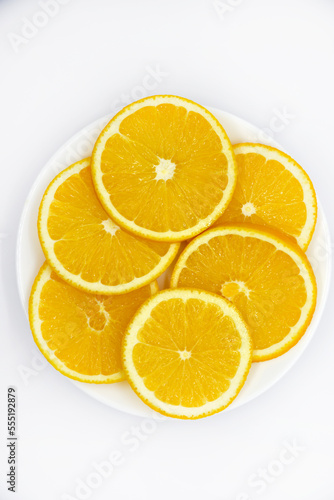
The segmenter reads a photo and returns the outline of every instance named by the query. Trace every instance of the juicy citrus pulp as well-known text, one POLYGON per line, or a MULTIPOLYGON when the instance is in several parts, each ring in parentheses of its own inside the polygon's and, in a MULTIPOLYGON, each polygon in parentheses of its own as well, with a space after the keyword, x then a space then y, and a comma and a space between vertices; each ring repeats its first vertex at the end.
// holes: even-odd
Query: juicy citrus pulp
POLYGON ((220 411, 230 404, 237 395, 244 383, 251 364, 252 348, 251 339, 246 325, 234 306, 221 297, 199 290, 176 289, 163 291, 148 299, 135 315, 128 328, 123 340, 123 356, 125 373, 133 389, 144 402, 160 413, 179 418, 200 418, 220 411))
POLYGON ((183 252, 176 263, 171 280, 171 287, 181 287, 200 288, 224 296, 238 308, 249 327, 254 343, 254 362, 270 359, 284 353, 298 341, 305 331, 311 320, 316 305, 316 281, 311 267, 305 255, 298 246, 289 240, 263 228, 250 225, 228 225, 208 230, 193 240, 183 252))
POLYGON ((236 223, 245 222, 273 227, 294 238, 303 250, 305 251, 312 237, 316 223, 317 211, 317 203, 314 188, 306 172, 291 157, 280 151, 266 145, 247 143, 234 146, 238 169, 237 185, 230 203, 226 210, 216 222, 215 226, 230 222, 236 223))
POLYGON ((92 183, 89 158, 70 166, 56 177, 47 188, 40 207, 38 222, 39 237, 47 261, 60 277, 72 285, 91 293, 110 294, 122 294, 141 287, 151 282, 167 268, 177 253, 179 244, 172 244, 148 241, 126 232, 117 226, 109 217, 98 200, 92 183))
POLYGON ((34 339, 39 348, 46 358, 55 368, 68 377, 85 382, 96 383, 111 383, 125 379, 121 362, 121 344, 123 335, 128 323, 139 306, 149 297, 158 291, 156 282, 124 295, 114 296, 106 296, 89 294, 72 287, 58 277, 45 262, 37 276, 32 289, 29 305, 29 319, 34 339))
POLYGON ((232 196, 236 180, 236 166, 233 151, 229 140, 222 126, 206 109, 193 102, 183 98, 172 96, 153 96, 131 104, 118 113, 103 130, 95 145, 92 157, 92 174, 97 193, 106 210, 119 225, 136 234, 149 239, 165 241, 181 241, 198 234, 214 222, 226 207, 232 196))

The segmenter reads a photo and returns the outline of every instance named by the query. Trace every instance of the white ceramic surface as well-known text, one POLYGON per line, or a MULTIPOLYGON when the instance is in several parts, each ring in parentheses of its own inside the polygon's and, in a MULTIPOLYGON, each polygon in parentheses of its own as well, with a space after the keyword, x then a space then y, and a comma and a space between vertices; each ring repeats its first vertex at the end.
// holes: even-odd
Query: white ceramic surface
MULTIPOLYGON (((95 141, 99 133, 112 116, 107 116, 85 127, 62 146, 53 156, 41 171, 34 184, 25 203, 20 223, 17 244, 17 275, 19 291, 23 307, 27 313, 29 295, 34 278, 43 262, 44 258, 38 239, 36 223, 39 204, 46 187, 56 174, 74 162, 90 155, 95 141)), ((318 288, 318 300, 316 310, 310 326, 304 336, 295 347, 281 357, 266 362, 253 364, 244 387, 236 399, 224 412, 238 407, 258 396, 275 384, 295 363, 315 333, 322 314, 328 293, 331 270, 330 249, 330 237, 326 218, 320 205, 317 224, 313 239, 307 252, 316 276, 318 288)), ((93 398, 102 402, 109 406, 134 415, 151 417, 154 412, 143 403, 132 391, 126 382, 107 385, 89 384, 68 380, 93 398)), ((209 108, 223 125, 233 144, 240 142, 258 142, 284 149, 262 131, 249 123, 231 114, 215 109, 209 108)), ((161 285, 163 277, 159 279, 161 285)))

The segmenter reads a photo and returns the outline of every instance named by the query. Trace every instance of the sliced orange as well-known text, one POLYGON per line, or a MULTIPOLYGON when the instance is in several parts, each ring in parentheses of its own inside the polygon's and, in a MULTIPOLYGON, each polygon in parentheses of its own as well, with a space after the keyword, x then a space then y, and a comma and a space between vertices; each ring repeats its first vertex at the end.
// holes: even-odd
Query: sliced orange
POLYGON ((152 408, 161 413, 175 418, 192 419, 204 417, 220 411, 227 407, 241 390, 250 368, 252 353, 252 343, 247 326, 234 306, 222 297, 199 290, 176 289, 162 291, 146 301, 134 316, 125 334, 123 344, 123 357, 126 376, 133 389, 142 400, 152 408))
POLYGON ((73 286, 91 293, 107 294, 123 294, 141 287, 151 282, 165 271, 178 252, 179 244, 170 244, 162 242, 154 242, 142 239, 123 230, 110 219, 97 198, 92 181, 89 159, 85 159, 71 166, 59 174, 51 183, 45 193, 40 206, 38 221, 38 233, 45 256, 49 264, 60 277, 73 286))
POLYGON ((96 142, 92 156, 92 175, 97 193, 106 211, 123 228, 142 237, 160 241, 181 241, 197 235, 211 225, 223 212, 231 199, 236 181, 236 165, 232 147, 224 129, 213 115, 201 106, 184 98, 164 95, 146 98, 129 105, 119 112, 104 129, 96 142))
POLYGON ((122 338, 127 325, 137 309, 145 300, 158 291, 156 282, 124 295, 116 296, 106 296, 89 294, 72 287, 60 279, 46 262, 36 277, 31 293, 29 305, 29 319, 35 342, 48 361, 59 371, 66 376, 83 382, 96 383, 111 383, 124 380, 124 374, 121 361, 121 348, 122 338))
POLYGON ((273 227, 294 238, 301 248, 305 251, 311 240, 315 227, 317 215, 317 204, 315 192, 310 178, 298 163, 289 156, 281 151, 265 145, 259 144, 245 143, 234 146, 234 150, 238 166, 238 175, 236 188, 230 204, 226 210, 214 225, 218 226, 229 222, 237 223, 244 222, 273 227))
POLYGON ((171 287, 180 287, 201 288, 226 297, 238 308, 249 327, 253 338, 254 348, 253 361, 262 361, 276 357, 284 353, 297 343, 306 330, 312 318, 316 303, 316 283, 314 274, 306 256, 299 247, 288 238, 260 226, 232 224, 211 229, 194 239, 185 249, 176 263, 171 280, 171 287))

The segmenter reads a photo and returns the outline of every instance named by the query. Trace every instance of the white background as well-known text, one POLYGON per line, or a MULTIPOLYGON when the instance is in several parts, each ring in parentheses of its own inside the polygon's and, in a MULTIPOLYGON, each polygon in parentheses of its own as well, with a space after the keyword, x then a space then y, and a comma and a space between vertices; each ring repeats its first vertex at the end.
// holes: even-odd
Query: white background
POLYGON ((85 125, 127 103, 145 95, 167 93, 185 96, 202 104, 229 111, 270 132, 310 174, 333 231, 333 112, 334 2, 330 0, 176 0, 54 0, 53 16, 40 15, 42 0, 0 0, 0 106, 1 148, 0 218, 1 310, 0 472, 1 476, 0 499, 37 500, 109 499, 124 500, 206 499, 219 500, 334 500, 334 365, 333 361, 334 343, 333 288, 320 326, 310 345, 293 369, 267 393, 239 409, 199 421, 148 421, 115 411, 89 398, 48 365, 44 366, 37 354, 18 295, 15 271, 15 247, 19 217, 31 185, 46 161, 66 140, 85 125), (8 385, 15 385, 18 392, 18 488, 16 494, 8 492, 4 480, 6 471, 6 393, 8 385), (96 476, 94 465, 106 461, 113 451, 122 455, 121 462, 107 478, 96 476), (285 449, 297 445, 294 455, 285 449), (31 21, 45 26, 33 29, 31 21))

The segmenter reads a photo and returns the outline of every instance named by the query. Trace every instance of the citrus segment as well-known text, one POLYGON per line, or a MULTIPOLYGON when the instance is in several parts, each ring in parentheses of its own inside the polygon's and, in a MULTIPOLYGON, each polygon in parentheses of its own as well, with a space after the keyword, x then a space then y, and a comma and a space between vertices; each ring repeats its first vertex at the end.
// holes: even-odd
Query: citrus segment
POLYGON ((46 259, 59 276, 73 286, 92 293, 109 294, 122 294, 138 288, 154 280, 169 266, 177 253, 179 245, 145 240, 123 230, 110 219, 97 198, 91 178, 90 161, 86 159, 71 166, 59 174, 51 183, 45 193, 39 210, 38 227, 39 237, 46 259))
POLYGON ((69 285, 58 277, 46 262, 37 276, 32 289, 29 305, 29 319, 35 342, 48 361, 63 374, 71 378, 85 382, 96 383, 111 383, 125 379, 121 362, 121 344, 123 335, 127 325, 137 309, 147 298, 158 291, 156 282, 124 295, 115 296, 95 295, 86 293, 69 285))
POLYGON ((248 143, 234 145, 234 150, 238 166, 238 175, 236 188, 230 203, 226 210, 214 225, 217 226, 229 222, 237 223, 244 222, 273 227, 294 238, 303 250, 305 251, 312 237, 316 223, 317 211, 317 203, 314 188, 306 172, 290 157, 281 151, 265 145, 248 143))
POLYGON ((200 418, 220 411, 230 404, 237 395, 244 383, 250 367, 252 352, 252 343, 247 327, 235 307, 223 298, 200 290, 176 289, 178 290, 164 290, 145 302, 135 315, 128 328, 123 340, 123 356, 126 375, 133 389, 144 402, 159 412, 177 418, 200 418))
POLYGON ((188 245, 177 261, 171 279, 171 287, 181 287, 200 288, 223 296, 232 302, 239 310, 250 329, 254 345, 254 361, 270 359, 286 352, 301 338, 310 322, 315 308, 316 300, 316 283, 312 269, 305 255, 298 246, 286 238, 260 227, 251 225, 228 225, 208 230, 196 238, 188 245))
POLYGON ((198 234, 214 222, 226 207, 232 195, 236 180, 236 166, 232 148, 225 131, 216 119, 204 108, 186 99, 173 96, 153 96, 134 103, 126 107, 113 118, 102 132, 95 145, 92 157, 92 174, 97 193, 105 209, 118 224, 128 230, 143 237, 159 241, 181 241, 198 234))

